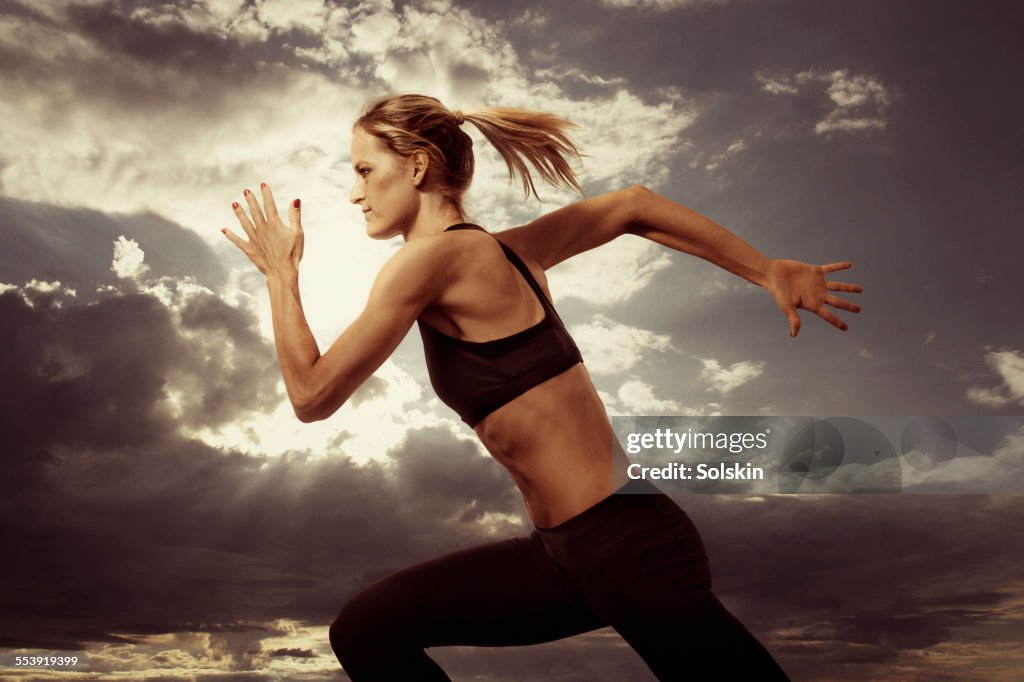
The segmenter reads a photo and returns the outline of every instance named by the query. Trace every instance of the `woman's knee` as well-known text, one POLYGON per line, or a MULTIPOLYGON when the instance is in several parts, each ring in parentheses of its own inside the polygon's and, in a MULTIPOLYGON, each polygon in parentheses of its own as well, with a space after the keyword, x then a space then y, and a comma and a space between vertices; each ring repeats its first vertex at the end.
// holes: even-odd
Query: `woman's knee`
POLYGON ((374 592, 368 589, 354 595, 343 607, 331 625, 329 631, 329 637, 332 648, 342 665, 348 667, 345 661, 354 662, 356 658, 374 657, 379 654, 390 638, 385 624, 380 620, 384 610, 374 592))
POLYGON ((378 583, 354 595, 341 610, 331 625, 329 632, 331 647, 350 679, 359 681, 428 680, 450 681, 441 668, 424 653, 425 631, 421 624, 415 627, 409 623, 420 619, 401 617, 413 615, 399 603, 403 601, 401 592, 389 588, 389 583, 378 583))

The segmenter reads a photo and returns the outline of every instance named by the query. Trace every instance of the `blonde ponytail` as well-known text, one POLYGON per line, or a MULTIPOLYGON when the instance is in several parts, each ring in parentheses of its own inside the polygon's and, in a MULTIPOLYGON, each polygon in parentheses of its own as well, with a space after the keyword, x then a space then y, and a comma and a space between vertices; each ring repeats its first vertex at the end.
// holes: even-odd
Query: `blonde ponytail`
POLYGON ((532 194, 539 199, 533 179, 526 162, 530 163, 548 184, 574 190, 582 194, 582 188, 566 158, 582 159, 579 150, 567 134, 565 130, 578 126, 563 118, 551 113, 512 108, 492 107, 460 112, 466 121, 473 123, 502 156, 509 170, 510 180, 518 176, 522 180, 525 198, 532 194))
POLYGON ((389 96, 370 101, 352 128, 360 128, 380 138, 392 153, 407 157, 419 149, 427 154, 433 167, 440 170, 437 175, 438 189, 463 212, 462 198, 471 183, 474 167, 472 139, 459 128, 464 121, 473 123, 500 154, 509 169, 510 181, 518 176, 522 181, 525 198, 532 194, 539 199, 529 166, 533 167, 547 183, 557 187, 565 187, 583 193, 568 158, 581 159, 581 154, 566 132, 574 124, 554 114, 514 108, 491 107, 462 111, 450 111, 436 98, 413 94, 389 96))

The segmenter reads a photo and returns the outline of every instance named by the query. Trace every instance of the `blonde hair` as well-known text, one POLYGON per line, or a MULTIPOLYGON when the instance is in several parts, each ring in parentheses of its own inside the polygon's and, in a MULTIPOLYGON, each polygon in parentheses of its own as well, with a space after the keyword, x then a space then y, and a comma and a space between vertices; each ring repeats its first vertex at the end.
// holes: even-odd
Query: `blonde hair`
POLYGON ((525 198, 532 194, 540 200, 527 161, 548 184, 576 190, 582 194, 582 189, 566 157, 580 160, 581 153, 565 131, 576 125, 552 113, 505 107, 489 107, 463 111, 450 111, 436 98, 416 94, 388 95, 371 100, 353 126, 379 137, 391 152, 407 158, 419 149, 427 154, 432 167, 440 170, 436 177, 439 191, 451 200, 463 214, 463 195, 471 183, 474 170, 473 139, 459 128, 463 120, 473 123, 500 154, 508 167, 510 182, 517 176, 522 180, 525 198))

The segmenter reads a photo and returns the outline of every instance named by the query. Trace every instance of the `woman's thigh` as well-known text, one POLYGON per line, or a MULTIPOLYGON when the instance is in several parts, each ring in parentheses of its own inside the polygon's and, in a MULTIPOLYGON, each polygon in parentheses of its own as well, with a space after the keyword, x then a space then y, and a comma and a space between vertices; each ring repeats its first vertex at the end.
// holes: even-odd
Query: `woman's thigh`
POLYGON ((356 594, 342 610, 339 619, 352 619, 364 632, 396 642, 423 648, 454 645, 493 646, 524 645, 550 641, 600 628, 606 625, 587 605, 546 554, 538 538, 532 536, 514 538, 454 552, 391 573, 356 594))
POLYGON ((702 540, 690 517, 665 495, 628 495, 559 536, 548 539, 549 550, 572 577, 591 609, 609 624, 637 651, 660 679, 704 679, 734 671, 743 679, 786 680, 784 673, 757 639, 713 595, 706 551, 702 540))

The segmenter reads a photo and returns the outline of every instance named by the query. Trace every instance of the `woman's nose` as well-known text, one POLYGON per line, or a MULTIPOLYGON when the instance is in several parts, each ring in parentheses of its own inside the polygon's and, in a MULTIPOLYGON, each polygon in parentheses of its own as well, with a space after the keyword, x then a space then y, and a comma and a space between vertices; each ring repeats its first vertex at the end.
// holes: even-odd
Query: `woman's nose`
POLYGON ((364 199, 364 193, 360 189, 358 183, 356 183, 351 190, 349 198, 351 203, 357 204, 364 199))

